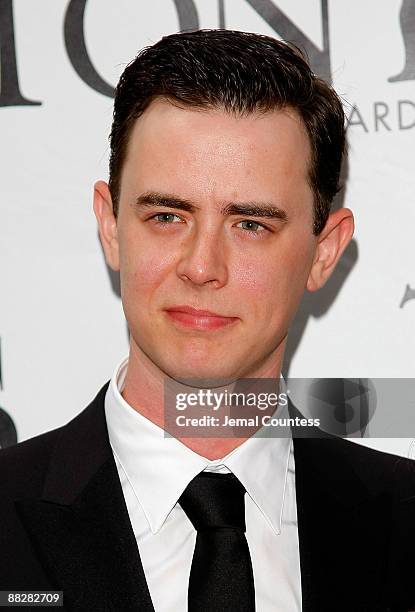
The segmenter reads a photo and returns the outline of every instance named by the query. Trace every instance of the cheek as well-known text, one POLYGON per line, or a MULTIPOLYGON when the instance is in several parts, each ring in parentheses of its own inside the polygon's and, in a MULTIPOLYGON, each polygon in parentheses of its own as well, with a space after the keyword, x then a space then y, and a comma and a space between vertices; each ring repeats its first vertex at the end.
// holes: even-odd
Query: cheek
POLYGON ((121 277, 121 285, 127 299, 129 295, 133 294, 142 301, 149 297, 157 287, 161 284, 171 268, 174 256, 166 252, 162 252, 158 246, 136 238, 133 240, 124 242, 123 247, 120 251, 121 277))
POLYGON ((312 261, 312 250, 305 239, 300 249, 290 241, 290 245, 280 243, 280 247, 265 257, 262 253, 255 259, 240 258, 234 268, 236 285, 240 291, 244 306, 256 316, 266 324, 270 319, 284 317, 286 312, 290 317, 291 311, 297 306, 305 287, 312 261))
POLYGON ((235 294, 241 306, 251 323, 255 322, 258 327, 267 326, 271 317, 275 312, 275 308, 279 300, 281 281, 278 265, 269 265, 265 266, 263 258, 261 258, 257 261, 250 259, 249 261, 239 260, 234 269, 233 277, 235 281, 235 294))

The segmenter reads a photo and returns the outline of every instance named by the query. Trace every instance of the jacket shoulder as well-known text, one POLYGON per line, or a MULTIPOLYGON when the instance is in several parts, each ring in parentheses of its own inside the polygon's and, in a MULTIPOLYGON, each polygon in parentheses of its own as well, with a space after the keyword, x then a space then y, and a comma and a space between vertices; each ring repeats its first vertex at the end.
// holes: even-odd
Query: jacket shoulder
POLYGON ((415 460, 369 447, 365 445, 345 439, 342 439, 340 443, 352 462, 357 473, 368 483, 372 484, 379 483, 380 487, 390 491, 397 497, 403 500, 415 496, 415 460))
POLYGON ((349 439, 339 438, 340 442, 348 452, 353 454, 361 460, 376 464, 387 469, 397 470, 404 469, 404 470, 409 469, 410 471, 415 468, 415 461, 412 459, 384 451, 385 450, 376 449, 361 443, 353 441, 349 439))
POLYGON ((22 493, 23 495, 40 493, 43 482, 44 475, 50 460, 51 454, 62 431, 64 426, 55 429, 39 435, 10 447, 0 450, 0 487, 3 495, 8 493, 13 496, 22 493))
POLYGON ((0 450, 0 489, 2 493, 1 498, 34 497, 41 497, 45 476, 49 469, 56 459, 55 450, 61 457, 61 465, 66 466, 71 457, 82 455, 82 444, 84 449, 89 447, 98 448, 99 444, 105 445, 105 437, 102 430, 106 428, 103 413, 104 399, 109 382, 107 382, 100 390, 91 403, 67 423, 59 427, 7 448, 0 450))

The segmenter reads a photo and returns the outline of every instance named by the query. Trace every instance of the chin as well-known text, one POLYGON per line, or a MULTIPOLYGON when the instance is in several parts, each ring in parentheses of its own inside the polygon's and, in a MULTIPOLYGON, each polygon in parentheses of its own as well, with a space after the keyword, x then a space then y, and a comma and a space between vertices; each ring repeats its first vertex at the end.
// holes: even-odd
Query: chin
POLYGON ((216 387, 233 382, 239 377, 228 367, 224 370, 219 364, 211 365, 205 363, 202 365, 196 365, 189 364, 180 368, 174 367, 166 369, 167 374, 173 379, 184 384, 192 384, 192 381, 196 386, 199 384, 206 386, 216 387))

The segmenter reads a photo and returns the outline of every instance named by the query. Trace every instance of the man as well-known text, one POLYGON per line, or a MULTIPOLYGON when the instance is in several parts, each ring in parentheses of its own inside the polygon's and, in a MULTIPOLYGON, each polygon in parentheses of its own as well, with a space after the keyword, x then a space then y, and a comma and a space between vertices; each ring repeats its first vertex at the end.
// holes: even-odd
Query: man
POLYGON ((231 389, 241 379, 279 380, 287 333, 305 289, 315 291, 327 281, 353 234, 353 215, 346 207, 330 213, 330 205, 337 192, 345 137, 343 109, 335 92, 312 73, 297 48, 262 35, 218 30, 170 35, 142 52, 124 71, 116 91, 111 139, 110 180, 95 184, 94 207, 107 264, 120 273, 122 301, 130 332, 130 355, 90 405, 67 425, 0 452, 1 589, 61 589, 68 610, 245 611, 409 610, 415 607, 412 564, 414 542, 415 474, 412 462, 313 431, 309 437, 191 436, 191 430, 165 437, 165 385, 172 384, 182 392, 205 387, 231 389))

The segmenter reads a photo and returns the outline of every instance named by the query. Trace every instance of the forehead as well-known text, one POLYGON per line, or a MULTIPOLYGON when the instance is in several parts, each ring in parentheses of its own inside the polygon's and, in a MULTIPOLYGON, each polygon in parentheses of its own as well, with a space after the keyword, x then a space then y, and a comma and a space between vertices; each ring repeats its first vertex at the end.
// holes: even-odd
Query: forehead
POLYGON ((179 182, 183 189, 205 191, 216 189, 226 190, 226 186, 232 186, 237 192, 261 188, 266 191, 278 185, 281 191, 297 188, 299 182, 307 186, 310 151, 309 139, 302 121, 297 112, 289 108, 262 113, 253 113, 243 116, 238 116, 219 109, 198 109, 186 107, 178 107, 166 100, 158 99, 153 101, 140 118, 136 120, 130 135, 122 176, 122 184, 133 182, 144 188, 159 189, 172 187, 179 182))

